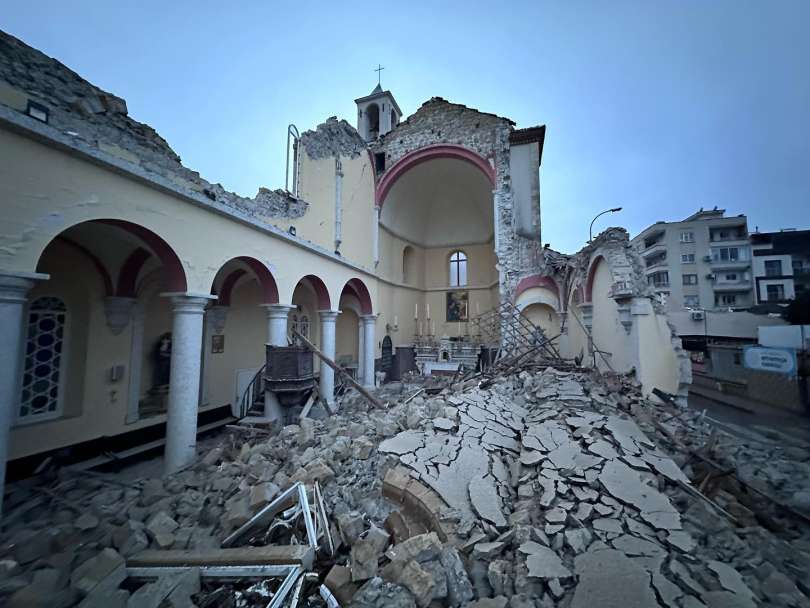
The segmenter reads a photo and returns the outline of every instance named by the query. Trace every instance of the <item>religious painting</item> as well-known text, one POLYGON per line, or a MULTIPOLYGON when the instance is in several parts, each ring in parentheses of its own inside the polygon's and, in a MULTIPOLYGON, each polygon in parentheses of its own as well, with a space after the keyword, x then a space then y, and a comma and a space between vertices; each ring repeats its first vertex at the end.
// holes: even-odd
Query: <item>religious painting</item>
POLYGON ((468 321, 468 297, 469 295, 467 291, 451 291, 446 293, 446 322, 464 322, 468 321))
POLYGON ((224 342, 225 336, 222 334, 212 334, 211 352, 214 354, 219 354, 224 353, 224 342))

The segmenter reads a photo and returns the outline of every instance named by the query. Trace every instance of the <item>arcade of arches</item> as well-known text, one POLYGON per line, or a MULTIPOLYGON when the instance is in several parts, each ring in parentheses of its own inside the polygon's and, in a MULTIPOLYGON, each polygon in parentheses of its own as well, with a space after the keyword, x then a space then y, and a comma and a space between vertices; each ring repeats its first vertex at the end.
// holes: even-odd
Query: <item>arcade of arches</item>
MULTIPOLYGON (((470 318, 510 301, 548 334, 560 334, 570 305, 565 280, 548 280, 540 238, 539 170, 545 127, 518 129, 507 119, 433 97, 404 122, 391 92, 378 88, 358 100, 358 128, 333 118, 296 138, 292 191, 261 189, 252 199, 229 192, 182 165, 172 148, 150 128, 128 118, 125 101, 102 91, 40 52, 18 43, 17 62, 58 73, 68 94, 59 96, 16 73, 0 73, 12 95, 0 96, 0 287, 0 470, 8 458, 21 472, 57 449, 68 457, 131 446, 140 436, 165 436, 165 470, 176 471, 195 459, 198 427, 257 407, 266 421, 280 418, 282 405, 268 392, 253 394, 269 348, 289 345, 295 329, 370 388, 382 363, 382 343, 413 352, 423 372, 475 364, 478 345, 471 338, 470 318), (104 110, 85 121, 65 99, 95 99, 104 110), (45 122, 26 113, 28 98, 49 105, 45 122)), ((590 293, 613 306, 593 312, 621 339, 608 269, 597 274, 590 293)), ((334 371, 315 359, 311 367, 326 403, 334 400, 334 371)), ((589 347, 577 334, 563 337, 573 350, 589 347)))

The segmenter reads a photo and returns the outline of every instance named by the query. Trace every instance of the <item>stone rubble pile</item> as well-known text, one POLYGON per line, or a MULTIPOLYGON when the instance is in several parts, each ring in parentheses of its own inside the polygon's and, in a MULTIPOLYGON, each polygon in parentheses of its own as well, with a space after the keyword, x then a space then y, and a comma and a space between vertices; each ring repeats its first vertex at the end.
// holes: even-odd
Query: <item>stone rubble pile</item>
MULTIPOLYGON (((7 606, 266 606, 278 590, 279 580, 224 585, 201 578, 196 569, 145 584, 127 580, 126 562, 146 549, 204 551, 219 548, 225 538, 291 485, 320 483, 336 549, 333 556, 319 550, 312 571, 342 606, 440 607, 663 606, 670 608, 742 606, 808 606, 810 591, 810 533, 805 521, 762 507, 779 526, 761 527, 755 513, 727 489, 722 510, 735 515, 736 523, 700 497, 693 483, 699 465, 688 458, 688 449, 700 448, 712 432, 698 414, 647 402, 627 379, 549 369, 497 379, 489 388, 411 397, 401 384, 388 385, 379 395, 390 407, 373 410, 354 392, 343 398, 338 415, 260 432, 225 433, 193 466, 175 475, 122 484, 113 475, 62 473, 48 485, 19 484, 10 491, 7 517, 0 541, 0 604, 7 606)), ((302 531, 293 527, 268 539, 276 544, 305 544, 302 531)), ((298 605, 325 606, 317 586, 306 584, 298 605)), ((725 437, 714 445, 716 459, 742 459, 741 448, 718 453, 734 439, 725 437)), ((795 461, 795 475, 806 474, 806 461, 795 461)), ((788 477, 788 463, 779 466, 779 476, 788 477)))

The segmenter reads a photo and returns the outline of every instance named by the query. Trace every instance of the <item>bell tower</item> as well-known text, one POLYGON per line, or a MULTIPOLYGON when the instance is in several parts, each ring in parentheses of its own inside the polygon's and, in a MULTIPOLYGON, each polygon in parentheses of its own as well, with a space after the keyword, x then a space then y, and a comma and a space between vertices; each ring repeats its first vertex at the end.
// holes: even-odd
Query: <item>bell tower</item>
POLYGON ((355 100, 358 109, 357 120, 357 130, 366 141, 371 141, 391 131, 398 123, 402 115, 401 111, 391 92, 387 90, 384 91, 379 83, 370 94, 355 100))

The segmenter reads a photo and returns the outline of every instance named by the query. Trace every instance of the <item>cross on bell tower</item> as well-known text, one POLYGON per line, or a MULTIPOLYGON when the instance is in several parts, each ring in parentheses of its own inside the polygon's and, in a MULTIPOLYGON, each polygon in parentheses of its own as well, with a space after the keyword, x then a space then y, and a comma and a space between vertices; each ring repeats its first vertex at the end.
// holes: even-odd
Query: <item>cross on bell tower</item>
POLYGON ((369 95, 354 100, 358 107, 357 130, 366 141, 371 141, 391 131, 398 123, 403 114, 390 91, 384 91, 381 86, 381 72, 386 68, 379 64, 374 70, 378 77, 378 84, 369 95))

